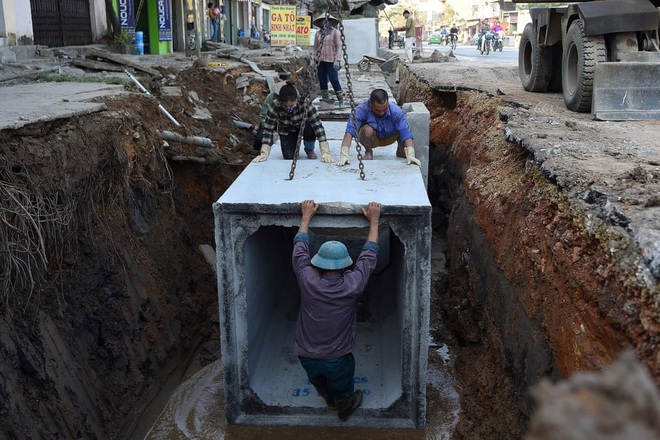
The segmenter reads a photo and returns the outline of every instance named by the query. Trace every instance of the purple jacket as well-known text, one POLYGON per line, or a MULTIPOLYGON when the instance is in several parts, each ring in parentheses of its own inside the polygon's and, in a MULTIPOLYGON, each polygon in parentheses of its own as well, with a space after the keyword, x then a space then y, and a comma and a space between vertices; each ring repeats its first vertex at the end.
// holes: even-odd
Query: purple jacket
POLYGON ((342 356, 353 351, 356 331, 356 302, 365 289, 370 275, 376 267, 378 246, 375 242, 366 242, 354 266, 354 270, 347 270, 340 274, 321 276, 318 269, 311 265, 311 258, 309 250, 309 236, 305 233, 299 233, 295 236, 292 262, 301 292, 301 301, 294 343, 296 351, 300 356, 317 359, 328 359, 342 356))

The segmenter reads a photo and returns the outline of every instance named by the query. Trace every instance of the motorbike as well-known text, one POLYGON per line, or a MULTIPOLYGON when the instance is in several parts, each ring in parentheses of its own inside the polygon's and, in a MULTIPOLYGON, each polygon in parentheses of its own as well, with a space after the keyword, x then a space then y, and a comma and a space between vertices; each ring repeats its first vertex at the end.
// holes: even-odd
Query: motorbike
POLYGON ((449 41, 448 34, 442 34, 441 37, 441 45, 446 47, 449 43, 449 41))
POLYGON ((404 48, 405 46, 405 37, 401 35, 395 35, 395 37, 393 41, 393 47, 404 48))
POLYGON ((488 55, 491 49, 492 39, 493 41, 494 35, 494 34, 490 32, 486 32, 482 38, 481 54, 484 54, 484 52, 488 55))
POLYGON ((492 45, 493 52, 499 50, 501 53, 503 49, 503 31, 499 31, 494 34, 492 45))
POLYGON ((450 45, 451 49, 455 50, 457 45, 458 35, 455 33, 451 33, 448 35, 450 35, 449 39, 450 41, 450 45))

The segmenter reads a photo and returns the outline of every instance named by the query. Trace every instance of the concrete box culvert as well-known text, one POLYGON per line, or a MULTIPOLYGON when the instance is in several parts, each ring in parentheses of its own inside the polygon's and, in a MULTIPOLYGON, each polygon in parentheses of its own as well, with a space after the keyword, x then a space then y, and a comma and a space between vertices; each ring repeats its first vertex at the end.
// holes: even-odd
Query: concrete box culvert
POLYGON ((401 160, 375 160, 369 163, 365 182, 357 179, 357 165, 348 169, 313 161, 299 161, 294 181, 285 181, 290 163, 270 158, 266 163, 250 165, 214 205, 222 354, 226 416, 229 424, 387 427, 400 428, 422 427, 425 423, 430 282, 431 208, 419 168, 408 166, 401 160), (383 203, 379 239, 379 262, 359 303, 355 355, 356 359, 355 388, 365 392, 363 404, 348 422, 342 423, 309 383, 292 346, 299 305, 299 291, 291 264, 293 238, 299 226, 301 193, 320 204, 319 211, 310 224, 311 249, 314 253, 325 240, 334 239, 344 242, 355 261, 367 235, 368 223, 359 210, 373 200, 383 203), (264 180, 269 181, 267 196, 254 188, 264 188, 264 180))

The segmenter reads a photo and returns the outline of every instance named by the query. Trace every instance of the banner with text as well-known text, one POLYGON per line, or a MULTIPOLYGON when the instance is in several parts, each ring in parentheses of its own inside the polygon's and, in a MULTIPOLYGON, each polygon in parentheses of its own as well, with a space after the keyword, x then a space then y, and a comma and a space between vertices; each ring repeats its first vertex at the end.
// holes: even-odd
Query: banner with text
POLYGON ((172 37, 171 20, 169 0, 157 0, 157 14, 159 37, 159 41, 172 41, 172 37))
POLYGON ((270 19, 271 47, 294 45, 296 44, 296 6, 290 5, 270 5, 270 19))
POLYGON ((296 44, 300 46, 310 46, 314 43, 311 40, 311 21, 310 16, 297 16, 296 33, 296 44))
POLYGON ((117 12, 120 25, 120 29, 127 31, 130 35, 134 34, 135 28, 134 7, 133 0, 117 0, 117 6, 118 10, 117 12))

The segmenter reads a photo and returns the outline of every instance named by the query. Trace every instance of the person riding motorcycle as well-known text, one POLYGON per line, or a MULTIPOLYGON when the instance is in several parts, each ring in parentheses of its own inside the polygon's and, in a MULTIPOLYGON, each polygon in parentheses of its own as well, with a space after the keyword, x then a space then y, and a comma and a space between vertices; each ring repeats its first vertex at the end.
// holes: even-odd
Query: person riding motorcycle
POLYGON ((499 48, 498 44, 503 44, 502 41, 502 37, 504 33, 504 29, 500 24, 499 20, 496 20, 494 25, 491 27, 490 32, 494 34, 495 41, 493 43, 493 50, 495 50, 499 48))
POLYGON ((482 41, 484 37, 487 32, 490 32, 490 28, 488 24, 488 19, 483 19, 479 27, 479 33, 477 45, 477 50, 481 51, 482 45, 482 41))
POLYGON ((452 41, 456 41, 458 40, 458 36, 459 30, 456 25, 457 24, 453 24, 449 31, 450 33, 450 42, 452 41))
POLYGON ((448 34, 447 30, 445 26, 442 26, 440 31, 441 37, 441 41, 443 45, 447 45, 448 41, 448 34))

